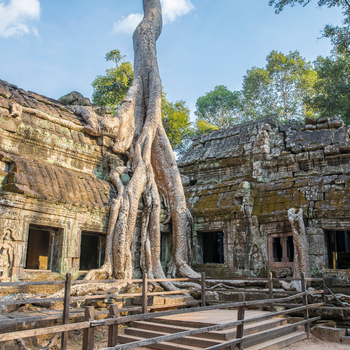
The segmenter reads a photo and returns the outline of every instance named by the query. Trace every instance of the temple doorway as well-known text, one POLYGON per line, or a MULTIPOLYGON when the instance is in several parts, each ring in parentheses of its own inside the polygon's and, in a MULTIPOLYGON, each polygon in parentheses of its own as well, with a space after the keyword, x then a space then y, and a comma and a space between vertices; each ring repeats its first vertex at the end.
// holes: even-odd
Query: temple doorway
POLYGON ((341 231, 331 230, 326 232, 326 235, 328 246, 329 268, 334 269, 350 269, 350 231, 341 231))
POLYGON ((88 271, 92 269, 96 269, 101 267, 103 265, 105 257, 105 236, 98 233, 82 232, 81 241, 80 266, 80 271, 88 271))
POLYGON ((57 233, 57 229, 48 227, 34 225, 30 225, 29 229, 26 262, 25 269, 44 270, 54 270, 55 265, 55 257, 57 257, 57 252, 55 252, 57 245, 55 242, 56 235, 57 233))

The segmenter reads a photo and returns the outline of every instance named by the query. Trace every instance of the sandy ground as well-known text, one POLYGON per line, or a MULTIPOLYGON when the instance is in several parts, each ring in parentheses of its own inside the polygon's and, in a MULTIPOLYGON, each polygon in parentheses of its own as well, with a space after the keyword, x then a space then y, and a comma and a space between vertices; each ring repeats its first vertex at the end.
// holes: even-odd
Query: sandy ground
POLYGON ((326 342, 316 339, 312 340, 307 340, 296 343, 282 349, 289 350, 348 350, 350 349, 350 345, 345 345, 345 344, 326 342))

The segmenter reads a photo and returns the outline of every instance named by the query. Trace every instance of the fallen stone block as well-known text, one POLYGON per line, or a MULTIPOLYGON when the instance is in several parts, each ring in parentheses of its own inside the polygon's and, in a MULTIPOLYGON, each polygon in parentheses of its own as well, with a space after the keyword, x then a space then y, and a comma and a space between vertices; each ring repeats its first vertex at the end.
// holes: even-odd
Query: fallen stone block
POLYGON ((311 331, 314 336, 321 340, 326 340, 332 342, 336 342, 340 343, 342 337, 345 337, 346 333, 346 329, 335 328, 322 326, 315 326, 311 331))
POLYGON ((350 336, 343 336, 345 337, 341 337, 341 342, 344 344, 349 344, 350 346, 350 336))

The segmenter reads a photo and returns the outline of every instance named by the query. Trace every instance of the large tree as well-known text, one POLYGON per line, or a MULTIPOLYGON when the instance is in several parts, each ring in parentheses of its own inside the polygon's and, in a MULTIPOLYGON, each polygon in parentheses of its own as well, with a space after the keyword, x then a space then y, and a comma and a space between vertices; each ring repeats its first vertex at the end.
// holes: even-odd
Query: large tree
POLYGON ((317 92, 313 98, 308 99, 308 104, 322 116, 340 116, 346 124, 350 124, 350 59, 349 55, 342 54, 324 58, 324 57, 319 56, 315 62, 315 68, 318 74, 318 79, 314 87, 316 92, 317 92))
MULTIPOLYGON (((284 7, 289 5, 293 7, 294 6, 299 4, 305 6, 312 2, 310 1, 312 0, 269 0, 269 4, 270 6, 274 6, 276 13, 280 13, 284 8, 284 7)), ((317 4, 318 4, 319 7, 323 6, 332 7, 341 7, 345 9, 350 8, 350 1, 348 0, 318 0, 317 4)))
POLYGON ((135 57, 133 82, 125 98, 121 103, 115 118, 100 117, 85 107, 74 107, 75 112, 80 114, 89 126, 85 129, 93 135, 107 135, 115 139, 113 152, 127 155, 128 160, 126 166, 120 166, 110 172, 110 178, 118 191, 118 197, 112 203, 106 240, 106 255, 105 262, 101 269, 90 271, 86 277, 87 279, 113 276, 120 279, 132 278, 133 269, 132 264, 131 247, 141 198, 143 205, 141 236, 141 267, 150 277, 165 278, 160 261, 160 220, 161 196, 168 209, 169 215, 167 222, 171 218, 173 237, 172 259, 168 267, 172 277, 177 273, 182 276, 191 277, 199 277, 188 265, 189 256, 188 225, 191 216, 187 208, 181 179, 172 148, 164 129, 161 116, 162 106, 162 86, 157 61, 156 42, 162 31, 162 17, 160 0, 143 0, 144 18, 135 31, 133 36, 135 57), (125 187, 119 177, 125 171, 132 177, 125 187))
POLYGON ((286 55, 280 52, 272 51, 267 57, 267 65, 263 68, 254 67, 248 71, 244 78, 242 91, 243 95, 244 113, 252 119, 256 119, 268 115, 277 115, 280 119, 285 121, 295 119, 301 119, 307 115, 312 115, 312 111, 308 109, 304 102, 305 97, 312 97, 314 93, 313 85, 318 77, 311 64, 301 57, 298 51, 291 52, 286 55))

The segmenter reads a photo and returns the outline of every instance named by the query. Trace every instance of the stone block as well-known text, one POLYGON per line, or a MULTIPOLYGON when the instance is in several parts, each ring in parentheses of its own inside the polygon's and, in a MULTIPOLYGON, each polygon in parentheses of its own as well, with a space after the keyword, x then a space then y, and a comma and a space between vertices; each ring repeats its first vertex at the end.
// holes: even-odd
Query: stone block
POLYGON ((328 155, 332 155, 339 154, 340 152, 340 150, 339 145, 329 145, 325 147, 324 152, 326 156, 328 155))
POLYGON ((325 244, 325 240, 324 236, 320 235, 310 235, 309 238, 309 253, 313 255, 322 255, 324 254, 325 244))
POLYGON ((317 124, 324 124, 329 122, 330 120, 330 118, 328 117, 322 117, 318 119, 317 120, 317 124))
POLYGON ((334 121, 330 121, 329 124, 329 128, 335 128, 337 129, 343 127, 344 125, 343 121, 339 120, 332 120, 334 121))
POLYGON ((316 326, 311 330, 313 335, 319 339, 332 342, 336 342, 340 343, 342 337, 345 337, 346 329, 335 328, 322 326, 316 326))
POLYGON ((316 125, 306 125, 305 128, 305 130, 316 130, 316 125))
POLYGON ((319 150, 311 152, 310 153, 310 159, 324 159, 324 154, 323 150, 319 150))
POLYGON ((297 162, 304 161, 310 160, 309 159, 309 153, 307 152, 302 152, 304 153, 300 153, 295 156, 295 158, 297 162))
POLYGON ((317 130, 322 130, 327 129, 329 128, 329 124, 327 123, 323 124, 317 124, 317 130))
POLYGON ((342 344, 346 344, 350 345, 350 336, 343 336, 345 337, 341 337, 341 342, 342 344))
POLYGON ((305 125, 315 125, 317 121, 315 118, 306 117, 305 120, 305 125))

